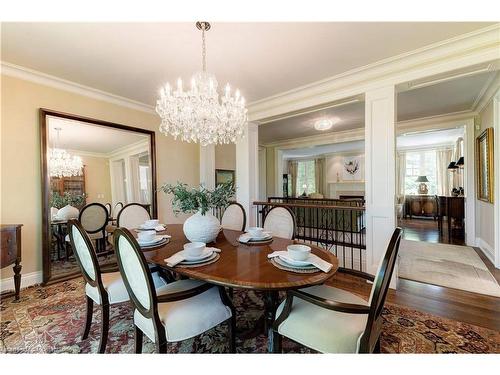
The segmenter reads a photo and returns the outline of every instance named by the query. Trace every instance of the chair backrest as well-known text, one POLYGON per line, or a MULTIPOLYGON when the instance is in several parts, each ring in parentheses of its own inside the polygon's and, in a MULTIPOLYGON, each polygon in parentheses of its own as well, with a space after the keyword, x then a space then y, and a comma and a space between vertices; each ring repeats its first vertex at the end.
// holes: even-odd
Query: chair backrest
POLYGON ((222 228, 227 229, 239 231, 244 231, 246 226, 246 214, 244 209, 242 205, 236 202, 234 202, 227 206, 222 217, 221 222, 222 228))
POLYGON ((114 207, 112 211, 112 218, 115 219, 116 219, 119 214, 119 212, 123 209, 123 205, 124 206, 122 202, 117 202, 114 207))
POLYGON ((157 310, 157 297, 151 273, 144 255, 134 237, 128 229, 124 228, 118 228, 113 232, 116 256, 119 269, 130 298, 134 306, 141 314, 147 318, 152 318, 156 328, 160 328, 160 322, 157 310))
POLYGON ((112 207, 110 203, 106 203, 105 206, 107 210, 108 214, 108 217, 111 216, 112 211, 112 207))
POLYGON ((271 231, 274 236, 282 238, 291 239, 295 238, 296 225, 296 221, 295 216, 291 210, 287 207, 273 207, 267 214, 264 219, 264 226, 263 226, 266 231, 271 231))
POLYGON ((86 232, 91 233, 96 233, 104 230, 106 226, 108 220, 108 216, 106 207, 99 203, 92 203, 87 205, 82 208, 79 214, 79 221, 86 232))
POLYGON ((132 203, 125 205, 119 213, 117 219, 117 226, 129 229, 137 228, 147 220, 151 218, 149 213, 141 204, 135 203, 132 203))
POLYGON ((101 272, 95 251, 92 242, 87 233, 79 222, 75 220, 70 220, 68 223, 68 228, 70 241, 77 263, 81 269, 84 280, 93 287, 97 287, 102 297, 102 293, 106 293, 103 286, 101 278, 101 272))
POLYGON ((366 328, 360 340, 360 352, 372 352, 380 335, 382 324, 382 312, 386 299, 389 286, 395 266, 399 249, 401 239, 402 229, 398 227, 394 231, 384 256, 380 262, 375 276, 369 301, 370 307, 366 328))

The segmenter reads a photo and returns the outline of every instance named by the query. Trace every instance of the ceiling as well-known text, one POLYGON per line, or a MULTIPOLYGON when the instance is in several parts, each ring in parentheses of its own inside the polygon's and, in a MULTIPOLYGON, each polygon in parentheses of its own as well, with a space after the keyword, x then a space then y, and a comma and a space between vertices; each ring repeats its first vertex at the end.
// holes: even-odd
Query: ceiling
POLYGON ((53 129, 60 128, 58 147, 70 150, 81 151, 89 153, 105 154, 109 154, 121 148, 143 141, 147 141, 149 137, 148 135, 101 126, 88 123, 48 116, 49 137, 52 147, 57 138, 57 132, 53 129))
POLYGON ((283 150, 283 159, 298 158, 305 158, 328 154, 344 152, 348 152, 359 151, 364 153, 364 141, 354 141, 352 142, 346 142, 323 145, 321 145, 310 147, 294 149, 289 149, 283 150))
POLYGON ((417 148, 425 146, 452 145, 456 142, 457 138, 464 136, 464 131, 463 127, 459 127, 452 129, 440 130, 424 132, 408 134, 398 136, 396 141, 397 149, 410 148, 417 148))
MULTIPOLYGON (((471 110, 476 100, 493 81, 497 73, 496 71, 491 71, 449 80, 432 85, 400 92, 397 98, 397 120, 401 121, 457 112, 471 110)), ((264 144, 302 137, 354 129, 364 127, 364 101, 297 116, 264 124, 259 126, 259 143, 264 144), (325 132, 314 130, 314 124, 317 120, 336 116, 342 120, 330 130, 325 132)))
MULTIPOLYGON (((229 81, 233 87, 238 87, 249 103, 254 101, 384 59, 494 24, 475 22, 345 22, 315 23, 214 23, 207 35, 207 48, 208 70, 217 75, 220 87, 229 81)), ((18 65, 154 106, 158 88, 168 81, 174 84, 180 75, 186 82, 201 65, 201 35, 192 23, 1 23, 1 53, 3 61, 18 65)))

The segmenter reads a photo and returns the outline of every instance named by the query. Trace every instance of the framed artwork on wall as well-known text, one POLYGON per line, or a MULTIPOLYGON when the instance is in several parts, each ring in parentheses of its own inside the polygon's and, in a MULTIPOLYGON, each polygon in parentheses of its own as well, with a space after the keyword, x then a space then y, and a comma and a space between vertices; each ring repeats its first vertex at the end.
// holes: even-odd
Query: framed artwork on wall
POLYGON ((235 183, 235 172, 234 170, 230 170, 216 169, 215 172, 215 182, 216 186, 218 186, 223 183, 232 182, 234 187, 235 183))
POLYGON ((490 127, 484 130, 476 139, 476 169, 477 171, 476 175, 477 181, 477 199, 490 203, 493 203, 493 177, 494 163, 493 134, 493 128, 490 127))
POLYGON ((344 157, 343 168, 343 173, 342 177, 344 181, 362 181, 361 165, 361 161, 358 155, 353 157, 344 157))

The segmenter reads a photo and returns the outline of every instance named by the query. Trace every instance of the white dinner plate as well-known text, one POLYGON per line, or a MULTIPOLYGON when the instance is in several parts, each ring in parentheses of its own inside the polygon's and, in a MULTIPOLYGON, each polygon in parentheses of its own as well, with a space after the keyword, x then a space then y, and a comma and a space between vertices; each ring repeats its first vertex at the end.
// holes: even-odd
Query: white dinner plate
POLYGON ((178 252, 178 254, 184 257, 186 261, 200 261, 205 259, 209 257, 214 253, 213 250, 209 249, 210 248, 205 248, 200 256, 192 257, 194 256, 189 256, 185 250, 178 252))
POLYGON ((305 260, 303 261, 295 260, 289 257, 281 255, 279 255, 280 260, 281 260, 290 265, 293 266, 297 267, 310 266, 312 265, 312 257, 310 256, 305 260))
POLYGON ((142 246, 146 246, 158 243, 159 242, 164 239, 165 239, 165 237, 160 235, 156 235, 154 239, 149 241, 143 241, 138 238, 137 237, 137 242, 142 246))
POLYGON ((182 265, 191 265, 208 262, 214 259, 217 255, 217 253, 216 252, 212 252, 209 256, 202 259, 194 260, 185 260, 180 263, 182 265))
POLYGON ((270 232, 264 232, 264 236, 258 237, 254 237, 249 234, 251 233, 244 233, 243 236, 248 237, 250 237, 250 241, 265 241, 271 239, 272 239, 272 233, 270 232))
POLYGON ((139 227, 139 229, 146 230, 156 230, 154 229, 158 226, 162 226, 166 228, 167 227, 163 224, 158 224, 157 226, 149 227, 148 227, 143 224, 142 223, 139 227))
POLYGON ((283 260, 278 256, 278 257, 273 258, 276 263, 283 266, 288 267, 307 270, 317 269, 318 268, 311 264, 307 265, 297 266, 299 265, 293 265, 283 260))

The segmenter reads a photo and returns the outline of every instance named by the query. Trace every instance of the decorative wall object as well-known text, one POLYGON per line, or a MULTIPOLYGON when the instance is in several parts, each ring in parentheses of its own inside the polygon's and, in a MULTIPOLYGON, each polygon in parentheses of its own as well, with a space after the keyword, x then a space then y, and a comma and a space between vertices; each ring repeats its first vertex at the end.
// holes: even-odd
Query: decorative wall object
POLYGON ((348 181, 357 181, 362 180, 361 170, 361 166, 360 161, 358 156, 354 156, 356 157, 344 157, 344 161, 343 166, 344 164, 343 173, 343 180, 348 181))
POLYGON ((216 186, 222 185, 223 184, 230 183, 235 184, 235 172, 234 170, 230 170, 216 169, 215 172, 215 180, 216 186))
POLYGON ((484 130, 476 139, 476 164, 477 172, 476 176, 477 180, 477 199, 490 203, 493 203, 493 180, 494 160, 493 137, 493 128, 490 127, 484 130))

